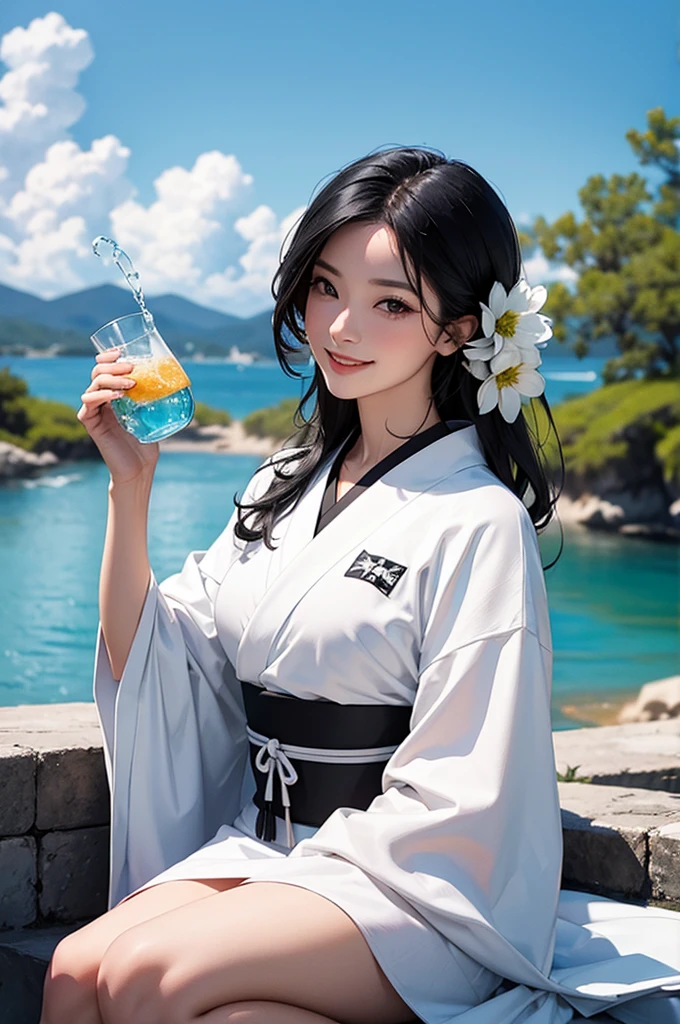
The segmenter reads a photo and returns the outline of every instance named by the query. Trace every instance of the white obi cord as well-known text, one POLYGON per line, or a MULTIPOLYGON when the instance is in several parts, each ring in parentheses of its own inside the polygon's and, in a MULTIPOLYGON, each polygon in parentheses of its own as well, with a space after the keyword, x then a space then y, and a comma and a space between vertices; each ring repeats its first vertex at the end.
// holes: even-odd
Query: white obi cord
POLYGON ((369 763, 388 760, 398 748, 399 744, 382 747, 355 749, 335 749, 305 747, 282 743, 276 738, 270 738, 258 733, 246 725, 246 732, 250 741, 260 746, 255 759, 255 765, 258 770, 268 774, 265 790, 265 802, 272 803, 273 799, 274 771, 278 771, 281 787, 281 798, 285 813, 287 846, 291 848, 295 845, 290 814, 290 798, 288 787, 298 781, 298 775, 288 756, 301 760, 329 763, 369 763))

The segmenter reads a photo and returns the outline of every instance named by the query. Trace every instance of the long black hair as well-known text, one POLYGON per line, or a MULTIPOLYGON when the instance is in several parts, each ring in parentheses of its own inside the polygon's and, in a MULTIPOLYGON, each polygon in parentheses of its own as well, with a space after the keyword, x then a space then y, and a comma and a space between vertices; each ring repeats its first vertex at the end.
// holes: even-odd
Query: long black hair
MULTIPOLYGON (((313 266, 326 242, 338 228, 351 222, 383 223, 393 230, 406 277, 417 292, 421 303, 441 330, 461 316, 473 314, 481 324, 469 341, 482 337, 480 301, 487 302, 493 282, 500 281, 508 293, 521 277, 521 250, 516 228, 503 201, 487 181, 469 165, 427 148, 396 147, 370 154, 341 169, 312 200, 298 224, 271 283, 275 306, 272 322, 277 359, 287 376, 302 378, 287 359, 308 344, 304 330, 304 317, 313 266), (426 280, 439 301, 439 310, 430 310, 423 295, 422 280, 426 280)), ((464 367, 461 346, 445 358, 437 354, 432 364, 431 391, 440 420, 466 419, 474 423, 489 467, 525 504, 538 533, 552 520, 565 473, 562 451, 546 396, 539 396, 557 444, 561 469, 559 489, 553 485, 542 441, 522 414, 508 424, 497 408, 480 416, 476 393, 481 382, 464 367)), ((245 541, 262 539, 271 550, 273 524, 288 506, 298 501, 322 460, 360 428, 357 400, 336 398, 328 389, 318 366, 293 416, 295 430, 282 446, 298 449, 277 457, 273 478, 266 492, 247 506, 234 498, 238 511, 234 534, 245 541), (312 396, 317 396, 309 419, 304 419, 303 408, 312 396)))

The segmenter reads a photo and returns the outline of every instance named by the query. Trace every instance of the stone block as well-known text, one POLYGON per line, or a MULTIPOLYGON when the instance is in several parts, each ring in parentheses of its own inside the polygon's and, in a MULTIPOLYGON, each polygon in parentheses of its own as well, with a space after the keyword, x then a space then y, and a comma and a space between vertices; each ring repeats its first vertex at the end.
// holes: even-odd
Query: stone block
POLYGON ((65 749, 73 746, 84 747, 102 747, 102 739, 94 702, 73 702, 60 704, 22 705, 0 708, 0 747, 20 744, 35 750, 65 749))
POLYGON ((36 843, 32 835, 0 839, 0 929, 21 928, 33 923, 37 916, 37 894, 36 843))
POLYGON ((650 854, 650 866, 649 870, 653 896, 662 899, 680 899, 680 820, 654 830, 650 834, 649 838, 650 854))
POLYGON ((41 839, 38 857, 38 869, 41 886, 39 901, 40 914, 49 921, 65 923, 98 916, 107 910, 109 862, 109 827, 96 827, 66 831, 57 831, 45 834, 41 839))
POLYGON ((589 777, 594 784, 658 790, 680 793, 680 717, 674 719, 577 729, 557 730, 552 733, 557 771, 565 775, 568 766, 578 766, 578 776, 589 777))
POLYGON ((646 898, 648 894, 646 833, 642 831, 609 828, 588 823, 584 825, 567 811, 562 817, 564 857, 561 885, 568 888, 582 888, 602 895, 613 894, 646 898))
POLYGON ((23 835, 31 829, 35 820, 36 786, 36 755, 32 750, 19 744, 11 746, 0 746, 0 836, 8 836, 23 835))
POLYGON ((67 749, 41 750, 37 756, 37 788, 36 825, 39 830, 70 829, 104 825, 110 821, 109 794, 102 748, 72 746, 67 749))
POLYGON ((564 853, 562 884, 568 888, 580 888, 604 895, 640 897, 646 899, 653 895, 649 871, 649 834, 655 830, 679 824, 680 814, 677 797, 668 793, 612 786, 577 783, 558 783, 562 814, 564 853))

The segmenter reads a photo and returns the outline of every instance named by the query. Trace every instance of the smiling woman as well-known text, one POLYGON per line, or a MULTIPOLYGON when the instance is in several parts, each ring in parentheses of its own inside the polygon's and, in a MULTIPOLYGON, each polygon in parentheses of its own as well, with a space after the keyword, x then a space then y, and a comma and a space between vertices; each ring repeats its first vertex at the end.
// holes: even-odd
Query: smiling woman
MULTIPOLYGON (((516 229, 495 191, 471 167, 428 150, 398 148, 364 158, 341 171, 307 207, 279 269, 273 328, 281 365, 296 347, 282 327, 309 346, 315 363, 313 415, 252 476, 223 531, 206 551, 190 551, 180 572, 158 584, 147 560, 146 519, 153 474, 139 470, 139 451, 107 424, 103 453, 112 474, 102 575, 94 686, 112 795, 109 911, 58 946, 47 976, 43 1024, 165 1020, 184 1024, 289 1020, 291 1008, 311 1024, 407 1024, 558 1022, 625 1004, 650 1021, 660 1003, 677 1010, 670 988, 680 984, 680 917, 561 889, 562 833, 550 718, 552 643, 538 532, 552 517, 555 493, 518 397, 479 402, 479 375, 500 393, 511 369, 531 381, 545 325, 537 313, 541 298, 523 282, 516 229), (355 367, 334 365, 334 356, 362 361, 355 367)), ((103 369, 104 391, 116 383, 103 369)))

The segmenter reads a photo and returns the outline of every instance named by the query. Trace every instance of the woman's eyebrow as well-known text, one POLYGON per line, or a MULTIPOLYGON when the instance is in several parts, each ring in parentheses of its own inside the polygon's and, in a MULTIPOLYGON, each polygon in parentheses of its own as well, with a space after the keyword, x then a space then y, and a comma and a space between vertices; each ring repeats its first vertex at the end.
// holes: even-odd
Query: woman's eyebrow
MULTIPOLYGON (((369 284, 385 287, 395 287, 410 291, 417 297, 417 292, 408 282, 390 279, 375 278, 369 280, 369 284)), ((335 268, 322 259, 318 258, 314 264, 324 268, 339 277, 342 277, 341 273, 335 268)))

